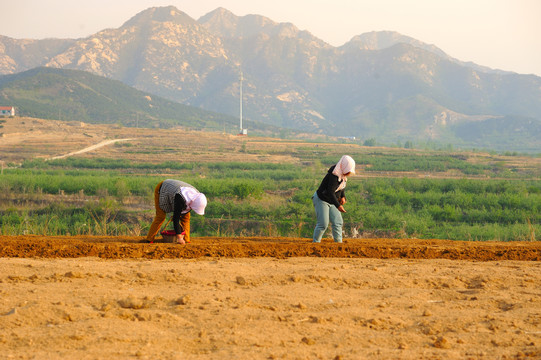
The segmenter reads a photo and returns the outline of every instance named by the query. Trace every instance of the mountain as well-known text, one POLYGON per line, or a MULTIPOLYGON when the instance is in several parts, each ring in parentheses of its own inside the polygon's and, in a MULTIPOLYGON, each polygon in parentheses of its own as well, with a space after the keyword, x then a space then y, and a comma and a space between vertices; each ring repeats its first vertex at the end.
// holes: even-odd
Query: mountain
MULTIPOLYGON (((0 76, 0 97, 4 103, 9 103, 17 108, 20 115, 48 119, 75 120, 92 123, 110 123, 131 126, 167 128, 177 126, 183 126, 193 128, 222 130, 227 123, 229 129, 237 127, 238 119, 228 116, 180 104, 130 87, 119 81, 112 80, 82 71, 42 67, 11 75, 0 76)), ((250 122, 250 126, 261 130, 265 127, 250 122)))
POLYGON ((481 72, 501 74, 512 74, 512 73, 483 66, 470 62, 463 62, 446 54, 446 53, 434 45, 424 43, 420 41, 393 31, 375 31, 355 36, 347 43, 341 49, 349 49, 382 50, 393 46, 402 43, 411 45, 417 48, 423 49, 433 53, 438 56, 445 59, 481 72))
POLYGON ((239 105, 239 74, 243 73, 243 114, 248 119, 276 126, 337 136, 355 136, 362 139, 376 138, 378 142, 435 141, 470 147, 486 146, 496 149, 538 151, 541 147, 539 124, 541 120, 541 78, 533 75, 523 75, 496 70, 452 58, 436 47, 394 32, 373 32, 356 36, 340 47, 334 47, 289 23, 277 23, 261 15, 237 16, 221 7, 195 20, 173 6, 145 9, 117 29, 107 29, 86 38, 74 40, 37 40, 30 47, 23 44, 28 41, 0 37, 0 71, 6 74, 41 66, 82 70, 120 81, 143 91, 185 104, 236 116, 239 105), (509 143, 501 142, 509 128, 517 129, 509 143), (467 136, 470 129, 485 133, 482 137, 467 136))
POLYGON ((19 40, 14 39, 0 35, 0 74, 10 74, 23 71, 48 63, 54 56, 67 50, 77 40, 65 39, 56 39, 34 40, 27 39, 19 40))

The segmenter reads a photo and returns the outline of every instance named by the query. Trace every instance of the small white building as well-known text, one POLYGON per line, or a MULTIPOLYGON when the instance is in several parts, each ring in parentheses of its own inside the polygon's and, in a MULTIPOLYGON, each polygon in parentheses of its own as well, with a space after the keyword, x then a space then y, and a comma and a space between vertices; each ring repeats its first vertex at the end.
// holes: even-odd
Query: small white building
POLYGON ((12 106, 0 106, 0 116, 15 116, 15 108, 12 106))

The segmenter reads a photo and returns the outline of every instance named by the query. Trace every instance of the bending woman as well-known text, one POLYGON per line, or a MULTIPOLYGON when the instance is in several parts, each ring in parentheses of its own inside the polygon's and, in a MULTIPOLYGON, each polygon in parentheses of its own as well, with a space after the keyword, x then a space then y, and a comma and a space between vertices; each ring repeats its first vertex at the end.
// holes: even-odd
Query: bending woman
POLYGON ((155 189, 154 194, 156 213, 154 220, 149 230, 146 240, 153 243, 155 237, 164 221, 167 213, 173 213, 172 219, 176 235, 176 242, 183 244, 190 242, 190 212, 191 210, 200 215, 204 215, 204 211, 207 204, 207 200, 204 194, 200 193, 196 188, 189 184, 181 181, 168 179, 159 183, 155 189))
POLYGON ((332 166, 322 181, 319 187, 312 198, 316 214, 317 222, 314 230, 313 239, 314 244, 320 242, 330 222, 332 223, 332 235, 335 242, 342 243, 342 231, 343 221, 341 213, 346 211, 343 206, 346 202, 344 189, 346 186, 348 176, 355 173, 355 162, 349 155, 344 155, 337 164, 332 166))

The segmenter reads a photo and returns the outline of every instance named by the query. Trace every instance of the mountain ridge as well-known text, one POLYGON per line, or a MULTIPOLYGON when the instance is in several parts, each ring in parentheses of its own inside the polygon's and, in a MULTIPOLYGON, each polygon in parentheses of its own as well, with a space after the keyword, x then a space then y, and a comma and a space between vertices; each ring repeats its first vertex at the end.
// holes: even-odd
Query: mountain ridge
MULTIPOLYGON (((121 81, 138 89, 185 104, 231 115, 238 115, 239 73, 244 72, 244 111, 246 118, 272 125, 324 134, 379 139, 387 142, 411 140, 416 141, 438 140, 466 146, 476 145, 460 137, 452 122, 439 120, 455 118, 466 124, 478 118, 504 118, 508 121, 525 117, 541 122, 541 77, 508 73, 453 59, 437 47, 391 31, 361 34, 339 47, 334 47, 289 23, 277 23, 261 15, 237 16, 224 8, 219 8, 195 20, 173 6, 147 9, 134 16, 117 29, 107 29, 85 38, 62 43, 67 49, 52 57, 43 56, 45 66, 83 70, 121 81)), ((0 71, 14 71, 31 64, 20 59, 20 53, 5 50, 0 56, 0 71)), ((0 37, 0 48, 7 40, 0 37)))

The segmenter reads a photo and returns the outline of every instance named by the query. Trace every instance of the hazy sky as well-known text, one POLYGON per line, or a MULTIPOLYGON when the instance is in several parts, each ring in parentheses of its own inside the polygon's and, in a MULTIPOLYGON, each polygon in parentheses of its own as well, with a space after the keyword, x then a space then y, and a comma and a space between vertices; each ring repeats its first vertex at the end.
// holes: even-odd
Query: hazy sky
POLYGON ((472 61, 481 65, 520 73, 541 75, 541 0, 220 0, 1 0, 2 16, 0 23, 0 35, 16 38, 78 38, 88 36, 106 28, 117 28, 137 13, 150 7, 172 5, 195 19, 219 7, 224 7, 239 16, 250 14, 263 15, 277 22, 289 22, 336 47, 342 45, 356 35, 372 31, 391 30, 437 46, 451 56, 463 61, 472 61))

